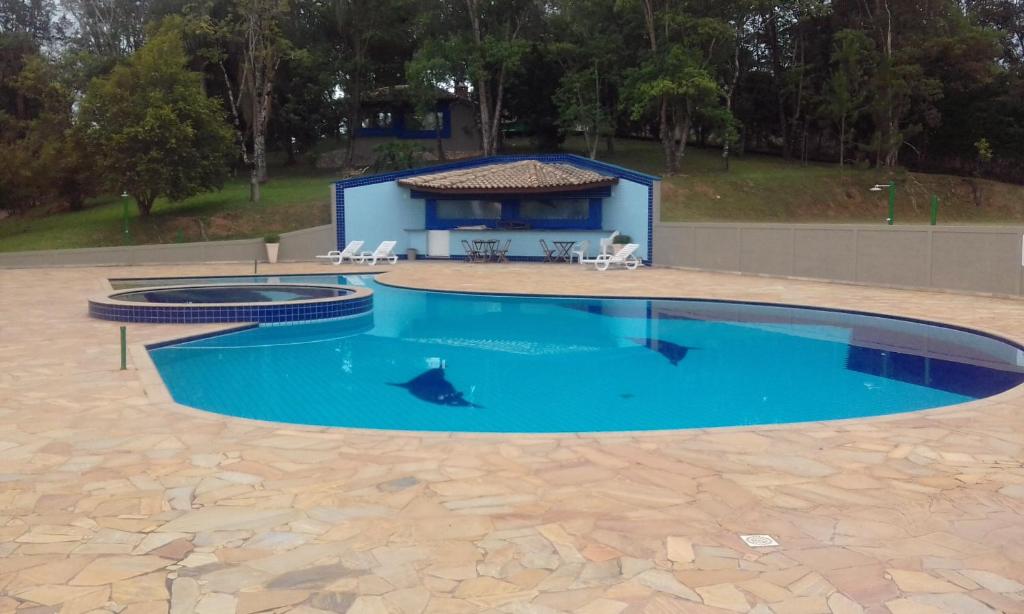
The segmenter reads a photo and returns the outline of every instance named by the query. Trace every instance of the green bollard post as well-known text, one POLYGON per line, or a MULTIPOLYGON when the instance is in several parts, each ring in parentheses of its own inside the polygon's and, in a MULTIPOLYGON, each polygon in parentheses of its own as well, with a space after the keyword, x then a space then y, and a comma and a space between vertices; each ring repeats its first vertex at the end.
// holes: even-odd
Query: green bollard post
POLYGON ((123 223, 123 239, 126 244, 130 238, 129 219, 129 212, 128 195, 126 191, 122 193, 123 211, 122 210, 123 223))
POLYGON ((126 370, 127 366, 127 356, 126 333, 126 326, 121 325, 120 328, 120 370, 126 370))
POLYGON ((939 206, 939 198, 935 195, 931 195, 931 204, 930 225, 936 225, 937 221, 937 217, 939 206))
POLYGON ((895 201, 896 191, 896 185, 895 181, 889 181, 889 207, 888 224, 893 226, 894 222, 895 201))

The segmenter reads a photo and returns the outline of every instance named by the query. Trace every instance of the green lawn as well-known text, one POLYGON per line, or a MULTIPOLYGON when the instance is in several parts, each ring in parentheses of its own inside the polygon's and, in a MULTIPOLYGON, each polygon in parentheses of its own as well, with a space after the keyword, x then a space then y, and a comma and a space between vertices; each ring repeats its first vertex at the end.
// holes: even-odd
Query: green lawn
MULTIPOLYGON (((733 159, 729 172, 724 170, 719 150, 688 148, 681 174, 664 179, 662 187, 663 221, 857 222, 883 223, 887 215, 887 193, 867 190, 873 185, 895 179, 898 185, 896 223, 928 223, 930 194, 940 197, 939 224, 965 224, 1024 223, 1024 187, 977 179, 899 171, 892 175, 875 169, 841 171, 833 164, 802 165, 768 156, 747 155, 733 159)), ((126 241, 122 231, 123 200, 119 197, 95 198, 82 212, 33 213, 0 220, 0 251, 66 248, 259 237, 329 223, 329 185, 341 172, 272 168, 270 181, 263 186, 263 200, 258 204, 248 203, 248 183, 243 179, 232 180, 219 192, 203 194, 178 202, 158 201, 149 220, 140 219, 132 202, 130 208, 130 234, 126 241)), ((661 148, 653 141, 618 140, 614 154, 599 151, 599 159, 654 174, 662 173, 661 148)), ((566 150, 579 152, 581 143, 573 138, 566 143, 566 150)), ((528 144, 511 142, 511 151, 529 151, 528 144)))
POLYGON ((242 179, 228 181, 221 191, 202 194, 179 202, 158 200, 149 219, 140 218, 133 201, 129 202, 129 234, 127 241, 123 233, 123 200, 119 197, 105 197, 90 201, 84 211, 14 216, 0 221, 0 251, 87 247, 132 244, 165 243, 257 237, 273 232, 283 232, 330 223, 329 194, 331 180, 339 176, 338 172, 278 172, 263 186, 261 203, 255 204, 248 201, 249 183, 242 179))
MULTIPOLYGON (((882 223, 888 216, 888 191, 870 192, 869 187, 893 179, 897 182, 896 223, 928 223, 930 214, 930 198, 933 193, 940 198, 939 224, 961 223, 966 224, 1024 223, 1024 187, 979 179, 875 169, 856 170, 848 168, 841 172, 837 165, 816 163, 804 165, 775 157, 751 154, 732 159, 728 172, 724 169, 720 150, 689 147, 685 154, 681 174, 662 180, 662 221, 720 221, 866 223, 882 223)), ((615 153, 599 152, 598 159, 658 175, 663 173, 663 158, 658 144, 650 141, 617 141, 615 153)), ((571 150, 576 143, 569 141, 566 148, 571 150)))

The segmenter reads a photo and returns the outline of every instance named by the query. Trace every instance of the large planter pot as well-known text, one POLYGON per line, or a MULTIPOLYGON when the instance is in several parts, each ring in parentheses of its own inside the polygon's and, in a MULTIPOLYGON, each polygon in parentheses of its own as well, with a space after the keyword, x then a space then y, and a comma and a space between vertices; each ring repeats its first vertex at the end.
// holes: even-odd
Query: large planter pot
POLYGON ((266 243, 267 258, 268 262, 272 264, 277 262, 278 258, 278 254, 280 245, 279 243, 266 243))

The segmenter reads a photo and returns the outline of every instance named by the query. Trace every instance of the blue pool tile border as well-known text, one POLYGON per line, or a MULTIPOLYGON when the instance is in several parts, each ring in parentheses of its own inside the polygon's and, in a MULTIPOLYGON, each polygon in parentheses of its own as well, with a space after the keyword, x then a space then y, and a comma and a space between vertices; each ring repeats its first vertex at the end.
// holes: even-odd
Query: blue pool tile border
POLYGON ((303 302, 294 302, 222 305, 202 304, 181 305, 149 304, 144 303, 132 304, 117 302, 115 298, 99 298, 89 300, 88 314, 92 317, 104 320, 131 323, 180 324, 237 323, 275 324, 351 317, 370 312, 373 307, 373 293, 353 298, 350 293, 341 297, 303 302))

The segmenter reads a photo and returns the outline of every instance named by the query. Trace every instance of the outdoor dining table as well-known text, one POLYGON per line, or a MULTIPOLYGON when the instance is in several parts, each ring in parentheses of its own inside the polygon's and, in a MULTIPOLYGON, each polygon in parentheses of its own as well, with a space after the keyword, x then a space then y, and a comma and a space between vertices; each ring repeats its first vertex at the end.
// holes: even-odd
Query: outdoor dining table
POLYGON ((495 251, 500 241, 492 239, 475 239, 473 242, 474 248, 480 252, 486 254, 488 260, 493 260, 495 257, 495 251))
POLYGON ((574 241, 556 241, 558 240, 552 242, 556 248, 556 255, 555 259, 560 261, 569 262, 571 261, 571 256, 570 251, 576 242, 574 241))

